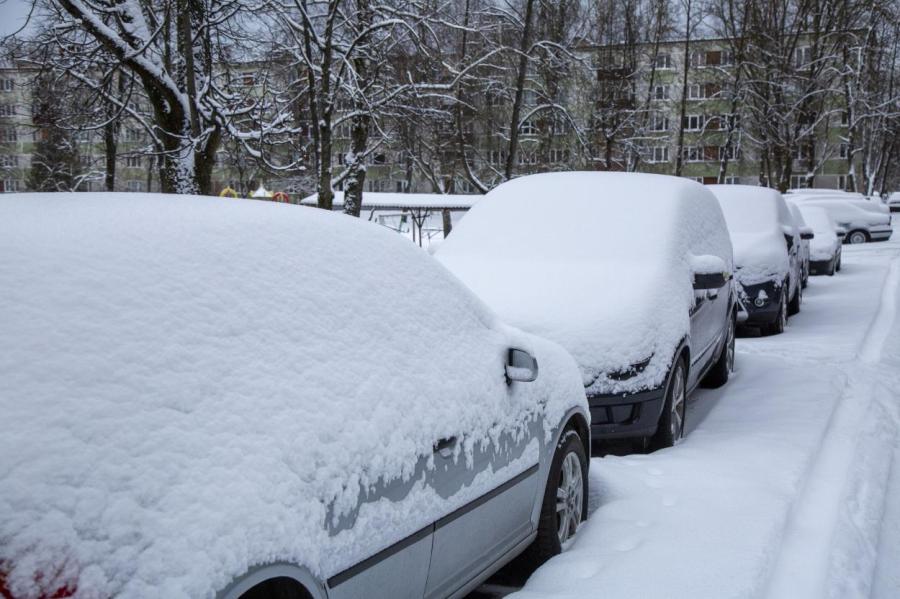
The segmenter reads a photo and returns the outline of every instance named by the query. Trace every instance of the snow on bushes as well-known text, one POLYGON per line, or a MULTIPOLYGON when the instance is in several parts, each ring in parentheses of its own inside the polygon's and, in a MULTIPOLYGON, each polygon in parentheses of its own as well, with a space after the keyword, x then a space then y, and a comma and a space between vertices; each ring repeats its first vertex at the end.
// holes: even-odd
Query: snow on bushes
MULTIPOLYGON (((701 255, 717 255, 730 271, 732 267, 731 246, 723 217, 714 197, 699 184, 680 178, 638 174, 584 172, 543 174, 523 177, 500 185, 474 206, 434 254, 509 323, 560 342, 578 361, 588 393, 615 393, 654 387, 662 383, 678 343, 690 330, 689 312, 694 300, 691 269, 701 255), (615 376, 618 371, 626 371, 639 364, 644 370, 629 378, 615 376)), ((721 262, 699 259, 704 267, 721 267, 721 262)))
POLYGON ((0 196, 0 412, 0 566, 15 597, 33 597, 68 585, 80 597, 207 598, 255 564, 284 560, 305 566, 324 578, 418 529, 457 505, 420 488, 403 502, 366 505, 353 528, 330 538, 325 520, 355 507, 362 488, 411 475, 419 460, 430 460, 436 439, 458 436, 465 460, 478 445, 496 443, 504 431, 515 434, 541 413, 553 424, 585 397, 574 362, 559 347, 502 325, 482 303, 428 255, 387 229, 344 216, 309 208, 243 200, 128 194, 52 194, 0 196), (503 373, 508 347, 531 349, 541 365, 537 382, 508 386, 503 373))

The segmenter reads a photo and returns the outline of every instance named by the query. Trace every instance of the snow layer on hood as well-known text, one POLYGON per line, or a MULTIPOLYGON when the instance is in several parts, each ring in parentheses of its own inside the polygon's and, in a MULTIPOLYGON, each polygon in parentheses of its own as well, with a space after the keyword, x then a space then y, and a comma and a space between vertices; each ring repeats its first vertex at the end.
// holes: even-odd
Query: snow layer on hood
POLYGON ((771 280, 782 281, 788 274, 790 266, 785 234, 797 236, 798 232, 785 201, 779 192, 770 188, 739 185, 712 185, 707 186, 717 198, 724 214, 731 237, 738 281, 747 286, 771 280))
POLYGON ((392 232, 369 222, 309 208, 243 200, 140 194, 39 194, 0 196, 0 417, 0 564, 17 596, 30 597, 66 584, 77 587, 79 597, 207 598, 253 565, 283 560, 306 566, 317 576, 328 576, 415 531, 457 505, 453 499, 366 507, 352 528, 330 538, 325 517, 354 507, 363 487, 411 475, 417 462, 431 457, 435 440, 457 435, 466 458, 478 444, 495 443, 502 432, 517 433, 543 411, 548 422, 557 423, 567 409, 586 402, 575 363, 560 347, 499 324, 491 312, 431 257, 392 232), (534 351, 542 372, 536 383, 507 385, 503 374, 507 348, 514 346, 534 351))
POLYGON ((825 209, 814 205, 799 205, 798 207, 807 225, 813 229, 814 237, 810 242, 810 259, 816 261, 829 260, 834 257, 839 242, 835 230, 835 224, 825 209))
POLYGON ((667 176, 617 173, 576 172, 532 175, 499 185, 468 213, 434 255, 456 274, 509 323, 560 342, 579 362, 590 394, 632 391, 661 384, 677 344, 689 331, 689 310, 693 301, 691 264, 697 263, 693 256, 716 255, 732 270, 731 245, 722 215, 713 196, 696 182, 667 176), (640 376, 616 381, 605 375, 653 357, 640 376))

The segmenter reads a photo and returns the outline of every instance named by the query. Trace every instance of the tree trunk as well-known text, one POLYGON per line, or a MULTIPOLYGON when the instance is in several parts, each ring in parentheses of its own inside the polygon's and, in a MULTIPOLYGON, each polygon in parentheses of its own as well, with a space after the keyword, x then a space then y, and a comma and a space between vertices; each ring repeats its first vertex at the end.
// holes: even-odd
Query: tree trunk
POLYGON ((518 70, 517 70, 515 94, 510 122, 510 136, 507 157, 504 173, 505 180, 511 179, 517 165, 517 157, 519 138, 520 117, 524 93, 524 86, 527 74, 528 60, 527 54, 531 41, 532 20, 534 0, 526 0, 524 20, 522 35, 520 40, 518 70))
POLYGON ((684 138, 685 128, 686 106, 688 91, 688 82, 690 66, 690 62, 691 22, 692 0, 687 0, 686 7, 686 32, 684 44, 684 61, 682 77, 682 85, 678 126, 678 133, 676 151, 674 176, 681 176, 683 168, 684 138))

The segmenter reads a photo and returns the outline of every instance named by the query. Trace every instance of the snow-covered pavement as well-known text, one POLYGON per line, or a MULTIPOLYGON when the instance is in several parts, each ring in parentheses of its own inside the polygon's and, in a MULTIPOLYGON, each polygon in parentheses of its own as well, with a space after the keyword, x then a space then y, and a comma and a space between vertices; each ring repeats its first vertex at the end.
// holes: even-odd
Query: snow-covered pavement
POLYGON ((736 373, 725 388, 697 392, 689 411, 687 438, 677 447, 647 455, 595 458, 591 464, 592 516, 580 531, 574 546, 535 572, 515 598, 694 599, 757 598, 761 599, 900 598, 900 414, 900 233, 891 242, 844 248, 843 270, 834 277, 811 277, 800 315, 793 317, 784 336, 738 339, 736 373))

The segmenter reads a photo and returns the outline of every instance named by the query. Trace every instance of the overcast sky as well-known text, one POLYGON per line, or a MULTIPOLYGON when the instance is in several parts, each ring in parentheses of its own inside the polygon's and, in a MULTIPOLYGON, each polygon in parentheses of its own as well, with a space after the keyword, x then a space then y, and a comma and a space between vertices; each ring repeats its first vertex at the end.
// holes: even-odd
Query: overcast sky
POLYGON ((0 38, 15 32, 24 25, 32 3, 31 0, 0 0, 0 38))

